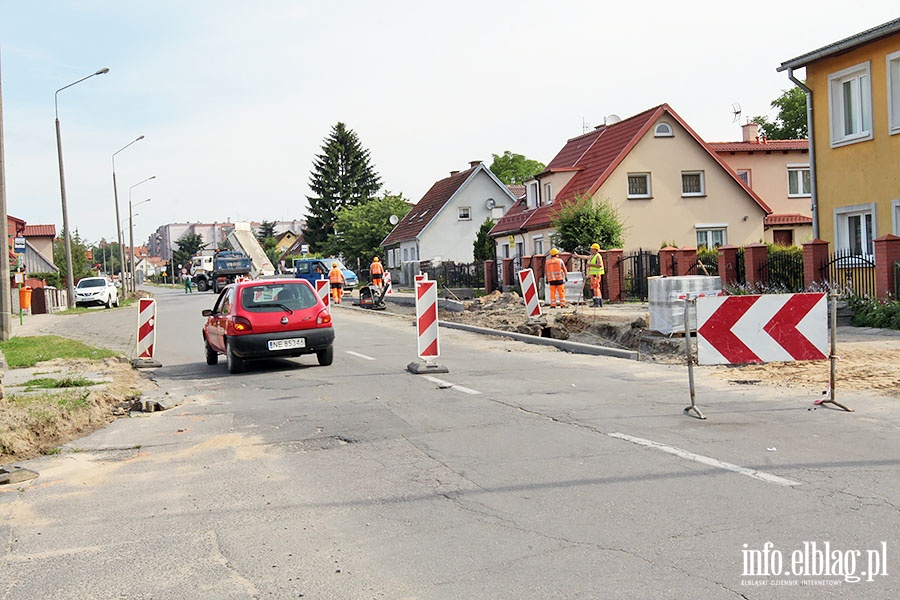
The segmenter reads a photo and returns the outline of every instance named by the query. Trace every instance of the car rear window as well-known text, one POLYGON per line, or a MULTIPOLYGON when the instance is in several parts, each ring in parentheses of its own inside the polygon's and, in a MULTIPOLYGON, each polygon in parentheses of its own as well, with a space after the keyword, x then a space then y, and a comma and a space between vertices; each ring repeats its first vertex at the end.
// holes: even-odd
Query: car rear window
POLYGON ((257 285, 243 288, 241 292, 241 305, 244 310, 258 312, 268 312, 283 311, 285 307, 294 310, 309 308, 315 306, 318 301, 318 296, 310 287, 299 283, 287 284, 275 284, 257 285))
POLYGON ((103 287, 106 285, 106 281, 102 279, 87 279, 79 281, 79 282, 77 287, 81 288, 96 287, 103 287))

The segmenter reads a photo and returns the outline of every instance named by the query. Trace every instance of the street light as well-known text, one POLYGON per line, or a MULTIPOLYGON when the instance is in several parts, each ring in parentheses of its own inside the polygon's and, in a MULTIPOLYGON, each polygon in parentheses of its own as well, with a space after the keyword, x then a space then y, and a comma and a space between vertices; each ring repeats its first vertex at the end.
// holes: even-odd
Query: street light
POLYGON ((115 156, 136 142, 144 139, 144 134, 137 138, 128 144, 112 154, 112 175, 114 191, 115 210, 117 226, 117 233, 120 255, 120 269, 119 273, 120 281, 124 281, 124 265, 123 238, 121 230, 121 221, 117 193, 117 189, 115 169, 115 156))
MULTIPOLYGON (((132 295, 136 295, 136 279, 134 257, 133 235, 132 190, 136 187, 140 185, 156 178, 155 175, 136 183, 129 188, 129 250, 131 270, 131 289, 132 295)), ((136 204, 139 205, 150 201, 149 198, 136 204)))
POLYGON ((67 305, 69 309, 74 308, 75 294, 74 290, 73 269, 69 226, 68 221, 66 195, 62 148, 61 143, 60 123, 58 115, 58 94, 62 91, 94 76, 109 73, 109 68, 103 68, 94 73, 56 90, 54 99, 55 105, 55 123, 58 152, 58 159, 63 219, 64 243, 67 272, 67 305))

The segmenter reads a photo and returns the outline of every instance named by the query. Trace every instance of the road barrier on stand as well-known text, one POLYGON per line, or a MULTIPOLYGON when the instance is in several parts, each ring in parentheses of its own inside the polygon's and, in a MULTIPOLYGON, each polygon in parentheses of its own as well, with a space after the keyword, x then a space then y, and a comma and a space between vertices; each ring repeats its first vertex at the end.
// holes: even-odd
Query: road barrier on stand
POLYGON ((330 307, 330 281, 325 279, 320 280, 316 280, 315 283, 316 291, 318 295, 323 301, 327 309, 330 307))
POLYGON ((390 271, 385 271, 383 278, 385 287, 386 285, 386 290, 385 295, 392 295, 393 291, 392 290, 392 285, 390 271))
POLYGON ((525 301, 527 315, 529 319, 535 319, 540 318, 542 314, 533 270, 529 268, 518 271, 517 273, 519 281, 525 301))
POLYGON ((155 299, 149 298, 139 298, 139 305, 137 335, 137 344, 136 357, 133 362, 134 366, 138 367, 161 366, 154 358, 156 337, 156 321, 157 305, 155 299))
POLYGON ((417 351, 420 362, 408 364, 408 370, 414 373, 442 373, 449 372, 447 368, 437 364, 433 361, 440 355, 439 346, 438 298, 436 281, 426 281, 422 280, 415 283, 416 305, 417 351))

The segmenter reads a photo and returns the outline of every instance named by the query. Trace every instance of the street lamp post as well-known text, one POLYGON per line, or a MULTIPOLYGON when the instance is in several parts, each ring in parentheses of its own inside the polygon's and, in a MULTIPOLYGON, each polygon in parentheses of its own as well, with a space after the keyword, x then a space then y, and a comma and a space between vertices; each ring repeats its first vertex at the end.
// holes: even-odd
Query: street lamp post
POLYGON ((143 134, 128 144, 112 154, 112 175, 114 191, 115 210, 117 227, 117 234, 120 256, 120 268, 119 273, 120 281, 124 282, 124 265, 123 238, 121 228, 121 220, 118 201, 115 167, 115 156, 136 142, 144 139, 143 134))
POLYGON ((67 273, 67 307, 70 309, 74 307, 74 290, 73 267, 71 250, 70 233, 68 221, 66 195, 62 148, 61 143, 60 121, 58 115, 58 94, 62 91, 94 76, 109 73, 109 68, 103 68, 94 73, 56 90, 54 99, 55 105, 55 124, 58 153, 58 159, 64 236, 64 243, 67 273))
MULTIPOLYGON (((156 176, 154 175, 131 186, 129 190, 129 249, 131 272, 131 284, 130 286, 132 295, 136 295, 136 278, 134 257, 132 211, 132 192, 134 188, 140 185, 156 178, 156 176)), ((140 202, 136 204, 137 206, 151 200, 149 199, 140 202)))

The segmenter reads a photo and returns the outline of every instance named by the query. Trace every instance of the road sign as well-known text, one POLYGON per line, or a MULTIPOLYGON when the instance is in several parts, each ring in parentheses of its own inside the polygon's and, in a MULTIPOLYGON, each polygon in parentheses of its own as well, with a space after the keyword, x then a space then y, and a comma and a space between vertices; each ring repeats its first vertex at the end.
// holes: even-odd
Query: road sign
POLYGON ((827 301, 824 293, 804 293, 743 296, 702 297, 697 299, 697 319, 698 363, 703 364, 733 364, 805 360, 823 360, 827 358, 827 301))
POLYGON ((316 291, 318 295, 323 301, 327 309, 330 305, 330 293, 331 295, 330 281, 326 279, 315 280, 316 291))
POLYGON ((416 301, 416 316, 418 343, 418 357, 424 360, 431 360, 439 356, 437 289, 437 281, 419 281, 415 283, 416 301))
POLYGON ((527 317, 530 319, 541 317, 541 310, 533 270, 531 269, 524 269, 517 272, 519 281, 525 301, 527 317))
POLYGON ((155 329, 156 309, 156 300, 149 298, 139 298, 139 305, 138 324, 137 357, 140 359, 152 359, 154 354, 156 335, 155 329))

